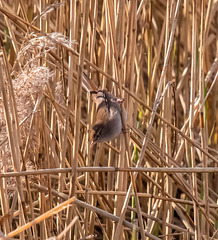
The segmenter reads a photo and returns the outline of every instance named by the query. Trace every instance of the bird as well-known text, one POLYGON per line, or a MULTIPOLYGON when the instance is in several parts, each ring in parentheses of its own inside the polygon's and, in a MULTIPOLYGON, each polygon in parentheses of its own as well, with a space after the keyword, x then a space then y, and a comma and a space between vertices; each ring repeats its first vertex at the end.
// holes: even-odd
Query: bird
POLYGON ((97 112, 96 117, 96 121, 92 128, 90 135, 90 141, 91 139, 90 147, 93 147, 96 143, 107 142, 117 137, 121 134, 123 128, 122 123, 121 110, 121 106, 120 104, 124 102, 124 99, 120 98, 114 96, 105 89, 102 90, 101 87, 97 89, 93 82, 88 77, 84 72, 83 74, 83 79, 82 84, 85 89, 89 91, 93 98, 96 103, 97 112))

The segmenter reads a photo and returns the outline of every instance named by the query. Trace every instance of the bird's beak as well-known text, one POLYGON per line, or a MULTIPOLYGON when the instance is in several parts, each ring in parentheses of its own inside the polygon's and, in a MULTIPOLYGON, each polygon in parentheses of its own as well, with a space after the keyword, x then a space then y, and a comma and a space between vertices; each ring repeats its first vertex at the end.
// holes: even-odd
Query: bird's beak
POLYGON ((121 104, 122 103, 126 100, 122 98, 118 98, 111 100, 121 104))
POLYGON ((96 143, 95 141, 91 141, 90 146, 91 149, 96 143))

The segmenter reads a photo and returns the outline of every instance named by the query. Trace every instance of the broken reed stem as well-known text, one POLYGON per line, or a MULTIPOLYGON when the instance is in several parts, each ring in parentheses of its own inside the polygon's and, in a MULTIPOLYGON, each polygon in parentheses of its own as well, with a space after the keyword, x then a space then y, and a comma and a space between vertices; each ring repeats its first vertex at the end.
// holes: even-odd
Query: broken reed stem
POLYGON ((70 224, 56 237, 54 238, 58 240, 63 238, 66 233, 73 227, 77 220, 78 222, 79 219, 78 216, 74 217, 70 224))
POLYGON ((6 234, 6 238, 10 238, 15 236, 20 233, 26 230, 34 225, 35 225, 59 212, 64 210, 68 205, 73 203, 74 201, 75 203, 75 197, 71 197, 71 198, 62 203, 46 212, 38 217, 36 218, 32 221, 20 227, 19 227, 15 230, 11 232, 7 235, 6 234))
MULTIPOLYGON (((89 204, 75 198, 74 199, 74 203, 83 208, 87 208, 91 211, 95 212, 101 216, 104 217, 111 219, 113 221, 118 222, 120 218, 112 214, 107 211, 105 211, 99 208, 93 206, 89 204)), ((140 228, 135 226, 134 224, 130 223, 126 220, 124 220, 123 225, 131 229, 137 228, 136 229, 139 233, 140 229, 140 228)), ((63 198, 64 200, 68 199, 68 195, 63 193, 60 193, 54 190, 52 190, 53 195, 63 198)), ((150 237, 150 239, 157 240, 161 240, 161 239, 153 235, 154 234, 145 233, 146 236, 150 237)), ((48 188, 43 186, 38 186, 40 190, 42 190, 46 192, 48 192, 48 188)))
MULTIPOLYGON (((148 167, 150 168, 144 167, 128 167, 124 168, 114 167, 78 167, 77 170, 78 173, 83 172, 120 172, 118 171, 127 172, 142 172, 147 173, 145 172, 174 173, 217 173, 218 171, 218 167, 197 167, 191 168, 193 167, 187 168, 182 168, 184 167, 179 168, 165 167, 148 167)), ((68 173, 72 171, 72 168, 55 168, 53 169, 44 169, 38 170, 22 171, 14 172, 0 173, 0 178, 6 178, 22 176, 33 175, 51 174, 60 173, 68 173)))

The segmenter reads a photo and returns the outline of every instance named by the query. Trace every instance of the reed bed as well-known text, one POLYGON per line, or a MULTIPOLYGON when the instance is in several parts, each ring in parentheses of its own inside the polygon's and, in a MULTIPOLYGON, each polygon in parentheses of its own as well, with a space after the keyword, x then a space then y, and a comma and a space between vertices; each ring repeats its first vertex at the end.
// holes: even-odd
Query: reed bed
POLYGON ((218 239, 218 79, 218 1, 206 0, 165 0, 86 0, 56 1, 0 0, 0 239, 7 239, 147 239, 162 240, 218 239), (105 88, 114 95, 125 99, 122 109, 123 132, 117 139, 90 147, 90 131, 96 120, 96 107, 89 92, 83 88, 83 72, 98 86, 105 88))

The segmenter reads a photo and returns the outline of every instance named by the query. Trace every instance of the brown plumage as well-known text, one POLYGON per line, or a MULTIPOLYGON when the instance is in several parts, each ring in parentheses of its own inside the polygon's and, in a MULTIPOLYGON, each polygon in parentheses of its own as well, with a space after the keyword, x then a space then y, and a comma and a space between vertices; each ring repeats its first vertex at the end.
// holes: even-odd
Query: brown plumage
POLYGON ((122 131, 122 126, 121 109, 120 105, 124 100, 116 97, 111 94, 106 90, 101 90, 100 87, 97 91, 95 86, 93 82, 93 81, 88 79, 87 75, 84 72, 83 77, 83 87, 89 91, 92 95, 94 100, 96 103, 97 107, 97 111, 96 122, 92 128, 91 135, 91 146, 92 146, 96 143, 104 142, 109 141, 119 136, 122 131))

